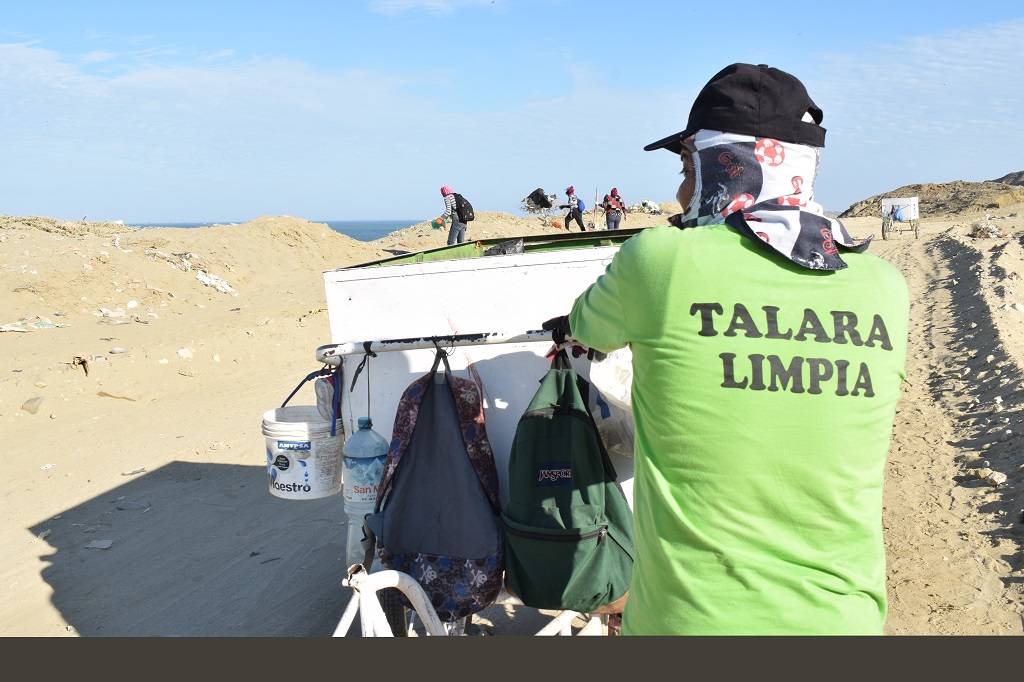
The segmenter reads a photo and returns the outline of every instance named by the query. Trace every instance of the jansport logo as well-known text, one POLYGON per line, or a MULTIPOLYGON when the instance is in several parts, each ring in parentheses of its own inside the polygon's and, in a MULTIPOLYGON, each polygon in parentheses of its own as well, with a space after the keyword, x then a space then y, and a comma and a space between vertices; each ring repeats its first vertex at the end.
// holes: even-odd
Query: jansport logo
POLYGON ((571 483, 572 475, 571 463, 568 461, 562 461, 558 462, 551 462, 539 463, 537 466, 537 472, 536 481, 538 485, 566 485, 571 483))
POLYGON ((277 441, 277 449, 280 450, 307 451, 311 450, 311 442, 309 441, 298 442, 292 441, 277 441))

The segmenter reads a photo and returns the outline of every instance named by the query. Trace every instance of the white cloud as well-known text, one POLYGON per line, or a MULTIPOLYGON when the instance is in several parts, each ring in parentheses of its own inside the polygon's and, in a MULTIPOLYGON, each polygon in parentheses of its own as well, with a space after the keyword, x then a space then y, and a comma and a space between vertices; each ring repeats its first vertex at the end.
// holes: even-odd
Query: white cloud
MULTIPOLYGON (((368 4, 370 11, 391 15, 412 11, 424 11, 436 15, 445 15, 453 13, 459 8, 492 4, 496 4, 495 0, 371 0, 368 4)), ((501 0, 497 0, 497 4, 501 4, 501 0)))
POLYGON ((813 76, 805 80, 812 97, 825 110, 825 127, 829 129, 818 190, 840 199, 841 208, 873 194, 915 183, 988 180, 1024 168, 1024 132, 1020 125, 1020 111, 1024 109, 1024 63, 1011 45, 1024 45, 1024 21, 1018 20, 866 47, 855 54, 821 55, 813 76), (855 195, 856 188, 864 188, 867 179, 867 194, 855 195))
POLYGON ((199 58, 199 62, 214 62, 228 59, 232 59, 236 57, 236 53, 235 50, 229 49, 223 49, 209 54, 203 55, 199 58))
MULTIPOLYGON (((29 44, 0 45, 0 116, 5 128, 0 184, 5 187, 5 212, 102 216, 132 220, 232 220, 281 213, 312 218, 429 217, 438 207, 437 186, 461 187, 481 209, 515 211, 519 200, 537 186, 558 194, 568 184, 602 193, 615 184, 629 201, 671 199, 678 183, 678 161, 666 152, 642 152, 643 145, 685 126, 688 110, 702 82, 683 88, 670 71, 646 73, 634 83, 610 85, 598 67, 566 52, 552 77, 567 82, 555 95, 516 96, 506 81, 495 104, 463 109, 448 96, 457 71, 404 69, 400 74, 368 70, 318 71, 295 59, 240 59, 230 50, 212 51, 184 65, 164 58, 175 50, 165 46, 141 52, 91 52, 76 59, 29 44)), ((1024 67, 1010 50, 982 48, 1024 44, 1024 20, 872 46, 851 54, 815 54, 798 73, 824 112, 828 133, 816 198, 830 210, 840 210, 869 195, 910 183, 989 179, 1024 168, 1024 134, 1017 123, 1024 106, 1024 67)), ((408 9, 461 3, 392 3, 408 9)))
POLYGON ((100 50, 95 50, 84 55, 79 59, 83 63, 93 63, 106 62, 116 58, 116 54, 108 51, 100 50))

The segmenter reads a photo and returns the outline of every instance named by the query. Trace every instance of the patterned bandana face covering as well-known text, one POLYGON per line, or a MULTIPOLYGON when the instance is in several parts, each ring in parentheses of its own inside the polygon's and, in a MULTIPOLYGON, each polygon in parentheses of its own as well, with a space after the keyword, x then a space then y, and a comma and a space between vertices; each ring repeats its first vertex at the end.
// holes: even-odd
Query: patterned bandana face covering
POLYGON ((825 216, 822 207, 813 200, 813 185, 818 167, 819 149, 815 147, 737 134, 700 130, 685 143, 693 153, 696 180, 693 198, 682 214, 670 217, 670 223, 682 228, 725 222, 745 236, 803 267, 818 270, 840 270, 848 266, 839 256, 839 247, 861 253, 869 247, 871 238, 858 242, 854 241, 839 221, 825 216))

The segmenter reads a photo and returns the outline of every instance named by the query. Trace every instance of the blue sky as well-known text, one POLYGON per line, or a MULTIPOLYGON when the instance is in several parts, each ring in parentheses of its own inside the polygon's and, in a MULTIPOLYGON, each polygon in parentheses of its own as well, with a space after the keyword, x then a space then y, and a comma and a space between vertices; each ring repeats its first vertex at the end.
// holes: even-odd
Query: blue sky
POLYGON ((643 152, 643 145, 683 128, 695 94, 716 71, 733 62, 766 63, 800 77, 823 112, 826 136, 815 197, 827 210, 842 211, 854 202, 911 183, 991 180, 1024 167, 1024 3, 1015 2, 802 2, 751 2, 492 0, 217 1, 155 2, 6 2, 0 10, 0 214, 154 222, 244 221, 263 215, 288 215, 314 220, 429 219, 444 211, 439 188, 448 184, 482 209, 519 214, 520 200, 537 187, 560 195, 570 183, 588 203, 615 185, 628 202, 672 200, 680 178, 678 159, 667 151, 643 152))

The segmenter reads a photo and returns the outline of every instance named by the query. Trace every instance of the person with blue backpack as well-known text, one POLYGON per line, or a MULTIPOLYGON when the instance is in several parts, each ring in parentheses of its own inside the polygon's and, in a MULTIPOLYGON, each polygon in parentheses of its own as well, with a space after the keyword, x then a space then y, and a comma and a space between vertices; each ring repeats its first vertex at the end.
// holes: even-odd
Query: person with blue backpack
POLYGON ((579 226, 581 231, 587 231, 583 221, 583 212, 586 208, 584 202, 578 198, 575 194, 573 185, 566 188, 565 192, 568 197, 568 203, 559 206, 559 208, 565 208, 570 209, 564 220, 566 230, 570 230, 570 222, 574 219, 579 226))
POLYGON ((665 225, 650 227, 622 243, 603 273, 576 298, 568 315, 545 321, 541 328, 562 331, 590 350, 606 353, 628 346, 632 354, 631 404, 635 428, 633 507, 635 562, 622 624, 622 635, 882 635, 887 612, 886 560, 883 533, 883 488, 893 423, 905 373, 909 312, 908 284, 893 263, 867 252, 871 240, 854 240, 840 221, 827 216, 812 192, 824 139, 823 114, 797 77, 766 65, 732 64, 719 71, 697 94, 684 130, 647 145, 645 151, 664 149, 679 157, 684 175, 675 196, 683 210, 665 225))

